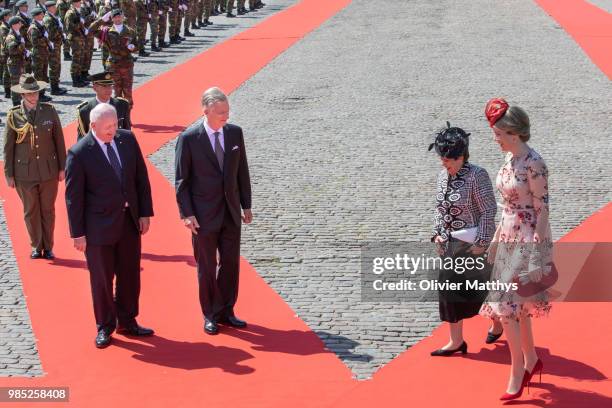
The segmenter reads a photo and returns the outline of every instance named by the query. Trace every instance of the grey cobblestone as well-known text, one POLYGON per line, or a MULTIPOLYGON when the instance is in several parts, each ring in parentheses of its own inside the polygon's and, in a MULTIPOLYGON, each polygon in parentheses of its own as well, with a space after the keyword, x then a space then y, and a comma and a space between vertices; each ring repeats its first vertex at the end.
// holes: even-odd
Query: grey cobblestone
MULTIPOLYGON (((486 100, 499 95, 526 108, 532 119, 532 146, 542 154, 551 170, 552 223, 554 235, 558 239, 612 199, 609 136, 612 132, 609 81, 591 62, 567 34, 532 1, 491 2, 486 0, 390 1, 383 8, 378 2, 354 0, 349 6, 265 67, 231 96, 232 121, 244 127, 254 190, 254 224, 244 227, 242 254, 270 284, 359 378, 366 378, 409 346, 424 338, 439 324, 437 303, 361 303, 359 287, 359 243, 365 241, 427 241, 432 222, 435 179, 440 167, 435 155, 426 152, 432 134, 448 120, 472 132, 471 160, 487 169, 493 178, 504 160, 482 115, 486 100)), ((172 181, 174 140, 149 158, 172 181)))

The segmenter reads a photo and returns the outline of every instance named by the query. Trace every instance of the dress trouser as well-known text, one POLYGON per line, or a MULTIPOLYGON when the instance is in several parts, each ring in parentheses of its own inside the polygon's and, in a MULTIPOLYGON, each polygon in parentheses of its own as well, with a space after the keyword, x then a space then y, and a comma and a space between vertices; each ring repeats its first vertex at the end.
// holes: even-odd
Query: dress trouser
POLYGON ((55 205, 58 189, 58 179, 53 179, 40 182, 21 181, 17 180, 15 181, 16 190, 23 204, 25 224, 30 238, 32 248, 38 250, 52 250, 54 243, 55 205))
POLYGON ((241 226, 237 225, 226 207, 223 223, 219 231, 201 231, 196 235, 192 233, 192 241, 197 267, 200 305, 205 318, 212 321, 219 321, 235 314, 233 309, 238 297, 240 242, 241 226), (219 254, 219 269, 217 262, 217 250, 219 254))
POLYGON ((117 242, 111 245, 93 245, 87 244, 85 253, 90 276, 95 318, 98 331, 103 329, 110 333, 114 331, 118 320, 120 326, 126 327, 134 324, 139 310, 140 278, 141 236, 127 208, 123 212, 122 222, 123 226, 122 234, 117 242), (113 294, 113 281, 116 277, 116 287, 115 294, 113 294))

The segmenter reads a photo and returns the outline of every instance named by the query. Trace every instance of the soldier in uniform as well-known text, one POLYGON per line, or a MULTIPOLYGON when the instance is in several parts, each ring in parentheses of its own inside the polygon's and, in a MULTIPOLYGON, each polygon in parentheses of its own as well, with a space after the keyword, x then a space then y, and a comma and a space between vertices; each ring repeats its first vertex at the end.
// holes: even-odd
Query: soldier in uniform
POLYGON ((163 50, 157 45, 157 41, 159 29, 159 9, 158 0, 150 0, 149 5, 149 9, 150 13, 149 22, 150 34, 151 50, 155 52, 159 52, 163 50))
POLYGON ((59 116, 51 104, 39 102, 39 93, 47 84, 36 80, 31 74, 23 74, 18 85, 12 86, 12 91, 23 95, 23 100, 21 104, 10 109, 7 114, 7 123, 4 140, 4 170, 8 186, 16 190, 23 204, 25 222, 32 246, 31 259, 41 258, 54 259, 53 248, 53 238, 55 222, 55 203, 59 182, 63 180, 66 157, 65 143, 59 116))
POLYGON ((159 17, 158 28, 158 44, 160 48, 165 48, 171 46, 165 42, 165 38, 167 29, 167 23, 168 17, 167 15, 169 7, 168 4, 168 0, 157 0, 158 4, 158 13, 159 17))
POLYGON ((43 19, 43 23, 48 33, 48 39, 53 45, 49 58, 49 76, 52 95, 64 95, 67 91, 59 86, 61 70, 61 49, 65 36, 63 32, 63 25, 57 13, 57 9, 56 2, 52 0, 46 2, 47 13, 43 19))
POLYGON ((5 94, 5 98, 11 98, 11 94, 10 87, 11 86, 10 75, 8 68, 8 54, 5 48, 5 40, 11 29, 11 28, 8 22, 11 17, 11 11, 7 9, 0 12, 0 73, 4 87, 5 94))
POLYGON ((113 85, 113 81, 111 73, 107 72, 101 72, 90 76, 96 96, 83 102, 77 106, 78 131, 78 140, 87 135, 90 127, 90 119, 89 115, 92 109, 100 103, 107 103, 115 107, 117 112, 118 126, 119 129, 131 130, 130 105, 128 100, 120 97, 112 97, 113 85))
POLYGON ((70 8, 70 0, 57 0, 56 7, 57 5, 57 13, 59 16, 62 27, 64 31, 63 40, 63 53, 65 61, 71 61, 72 59, 70 52, 70 44, 67 35, 65 34, 65 30, 64 26, 65 16, 67 12, 70 8))
MULTIPOLYGON (((37 7, 32 10, 33 20, 27 32, 32 48, 31 54, 33 74, 36 80, 48 83, 49 81, 48 75, 49 59, 51 51, 53 51, 54 45, 49 39, 49 35, 46 28, 43 24, 44 12, 42 8, 37 7)), ((45 95, 44 88, 40 93, 40 102, 47 102, 52 101, 50 97, 45 95)))
POLYGON ((81 6, 81 0, 72 0, 72 5, 65 15, 64 22, 68 38, 72 51, 71 74, 73 87, 83 87, 89 84, 82 75, 84 60, 84 51, 88 29, 85 28, 84 24, 85 20, 81 15, 79 10, 81 6))
POLYGON ((137 13, 136 6, 134 0, 119 0, 119 8, 121 8, 124 14, 124 18, 126 25, 131 28, 136 29, 136 25, 137 13))
POLYGON ((177 43, 174 37, 180 33, 181 16, 182 6, 179 9, 179 0, 169 0, 168 7, 169 5, 169 11, 168 15, 169 23, 169 36, 170 44, 177 43))
POLYGON ((151 55, 145 51, 146 36, 147 30, 147 25, 150 19, 150 0, 135 0, 136 12, 136 21, 137 41, 137 45, 139 53, 139 56, 145 57, 151 55))
POLYGON ((132 93, 134 60, 132 54, 137 52, 136 41, 136 33, 133 28, 124 25, 123 21, 124 17, 121 9, 113 9, 109 16, 109 12, 90 26, 99 40, 104 39, 104 43, 108 48, 110 56, 105 67, 107 71, 111 72, 114 84, 115 96, 127 99, 132 107, 133 105, 132 93), (101 27, 103 22, 108 20, 112 16, 113 25, 109 28, 101 27))
MULTIPOLYGON (((8 23, 11 28, 5 39, 5 50, 8 56, 7 63, 11 85, 18 85, 21 76, 24 72, 25 61, 30 55, 30 51, 25 48, 25 39, 21 36, 20 31, 23 21, 20 17, 14 16, 9 19, 8 23)), ((15 92, 11 92, 11 97, 13 106, 19 105, 21 98, 20 94, 15 92)))
POLYGON ((84 21, 84 26, 88 32, 85 38, 85 46, 83 52, 83 65, 81 69, 81 78, 86 80, 89 76, 89 69, 90 69, 93 56, 94 46, 94 36, 89 27, 98 17, 95 5, 92 0, 83 0, 79 11, 84 21))
MULTIPOLYGON (((189 27, 196 28, 195 23, 196 0, 180 0, 183 12, 184 18, 184 28, 183 35, 186 37, 192 37, 196 35, 189 31, 189 27)), ((178 24, 179 34, 180 32, 180 18, 178 24)))
MULTIPOLYGON (((31 53, 32 45, 28 37, 27 32, 32 21, 28 13, 28 5, 27 0, 18 0, 15 5, 17 9, 17 16, 22 19, 22 25, 20 29, 20 33, 21 37, 25 39, 25 46, 27 50, 31 53)), ((31 57, 29 56, 24 60, 24 70, 27 74, 32 72, 31 57)))

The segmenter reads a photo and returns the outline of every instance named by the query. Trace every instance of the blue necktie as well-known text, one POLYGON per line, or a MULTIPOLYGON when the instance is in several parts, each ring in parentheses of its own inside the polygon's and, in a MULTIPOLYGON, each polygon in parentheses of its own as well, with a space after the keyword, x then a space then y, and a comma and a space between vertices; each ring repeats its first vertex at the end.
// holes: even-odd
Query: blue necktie
POLYGON ((108 157, 112 168, 120 181, 122 180, 122 172, 121 165, 117 156, 113 148, 112 147, 110 142, 106 143, 105 144, 106 148, 108 157))

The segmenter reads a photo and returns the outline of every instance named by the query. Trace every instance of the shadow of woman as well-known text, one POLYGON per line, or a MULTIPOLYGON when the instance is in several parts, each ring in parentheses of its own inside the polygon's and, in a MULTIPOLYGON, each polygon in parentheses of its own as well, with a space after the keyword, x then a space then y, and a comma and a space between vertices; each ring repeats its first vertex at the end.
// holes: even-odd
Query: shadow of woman
POLYGON ((576 390, 562 387, 558 387, 553 384, 548 383, 534 384, 532 383, 530 392, 533 393, 534 387, 546 390, 540 393, 535 397, 523 396, 523 399, 509 401, 503 405, 512 405, 517 406, 526 405, 530 407, 534 406, 550 408, 564 408, 587 407, 612 407, 612 398, 609 396, 585 390, 576 390))
POLYGON ((325 349, 323 344, 317 335, 313 331, 290 330, 280 330, 272 329, 249 323, 248 327, 241 329, 237 329, 228 327, 224 334, 235 337, 253 344, 253 349, 260 351, 282 353, 307 356, 308 355, 331 352, 325 349))
POLYGON ((229 373, 239 375, 251 374, 256 370, 248 365, 241 365, 240 362, 254 357, 244 350, 222 346, 215 346, 202 342, 194 343, 173 340, 157 336, 137 338, 139 342, 127 341, 121 338, 113 337, 113 345, 127 349, 137 354, 132 357, 145 363, 186 370, 197 370, 217 368, 229 373))
MULTIPOLYGON (((573 378, 580 380, 601 381, 608 379, 602 372, 595 368, 579 361, 568 359, 564 357, 551 354, 549 349, 537 347, 537 354, 545 365, 543 373, 557 376, 573 378)), ((510 364, 510 355, 506 341, 495 344, 495 349, 482 348, 478 353, 468 353, 465 357, 470 359, 501 364, 510 364)))

